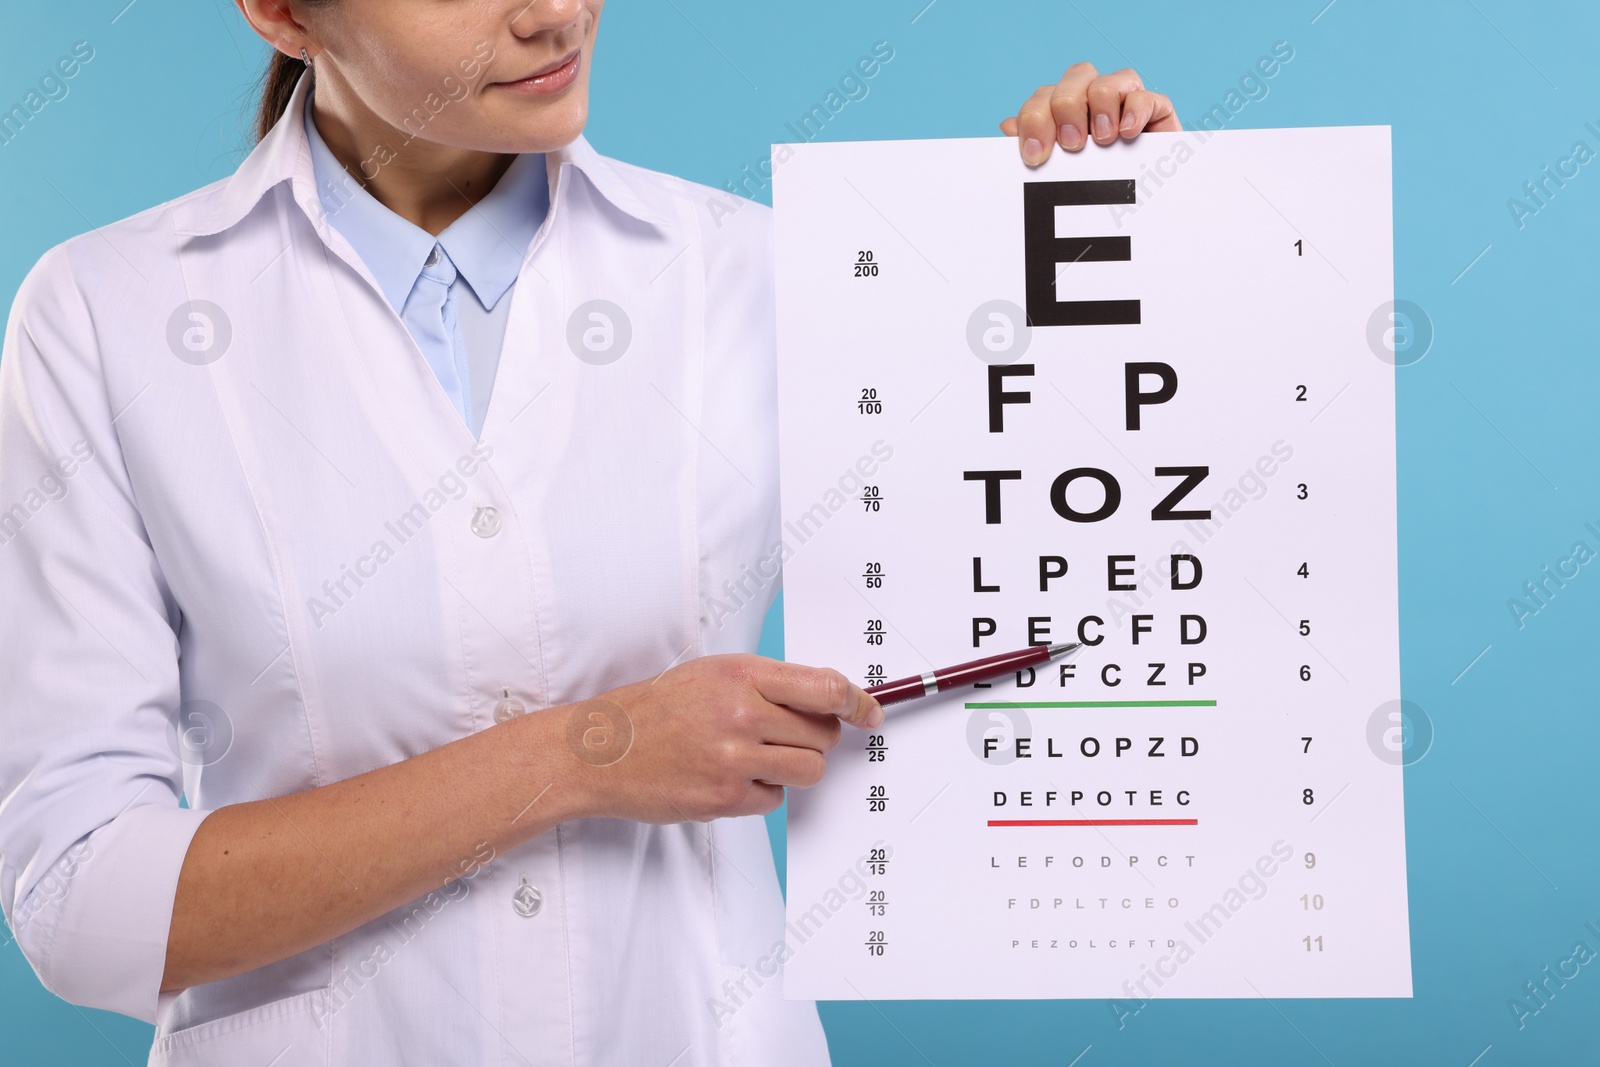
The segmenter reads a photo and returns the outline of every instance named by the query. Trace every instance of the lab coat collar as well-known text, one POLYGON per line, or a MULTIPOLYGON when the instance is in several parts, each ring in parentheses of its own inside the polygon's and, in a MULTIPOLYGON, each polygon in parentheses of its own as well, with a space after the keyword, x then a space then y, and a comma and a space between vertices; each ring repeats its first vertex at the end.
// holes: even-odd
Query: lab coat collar
POLYGON ((664 228, 670 225, 671 215, 665 207, 647 201, 641 194, 639 186, 629 181, 619 164, 597 152, 581 134, 573 142, 548 156, 557 168, 570 163, 614 206, 628 215, 657 227, 664 228))
MULTIPOLYGON (((297 83, 284 114, 232 176, 180 202, 174 214, 175 233, 187 237, 215 235, 241 222, 271 189, 288 180, 295 199, 313 219, 322 214, 308 142, 301 118, 312 75, 308 69, 297 83)), ((552 179, 568 163, 578 170, 609 203, 627 215, 657 227, 668 227, 670 218, 667 208, 646 197, 616 163, 598 154, 581 134, 570 144, 546 155, 552 179)))

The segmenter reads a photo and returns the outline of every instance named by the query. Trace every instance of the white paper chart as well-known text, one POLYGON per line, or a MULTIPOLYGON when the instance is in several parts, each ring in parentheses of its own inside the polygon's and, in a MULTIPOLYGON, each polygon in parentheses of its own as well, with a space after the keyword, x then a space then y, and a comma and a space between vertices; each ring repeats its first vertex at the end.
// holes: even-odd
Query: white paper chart
POLYGON ((1399 699, 1390 136, 1386 127, 1157 134, 1024 167, 1009 138, 779 146, 775 185, 786 658, 838 668, 865 686, 1035 644, 1082 641, 1068 660, 894 707, 871 735, 847 729, 821 785, 789 795, 786 996, 820 998, 1410 997, 1399 699))

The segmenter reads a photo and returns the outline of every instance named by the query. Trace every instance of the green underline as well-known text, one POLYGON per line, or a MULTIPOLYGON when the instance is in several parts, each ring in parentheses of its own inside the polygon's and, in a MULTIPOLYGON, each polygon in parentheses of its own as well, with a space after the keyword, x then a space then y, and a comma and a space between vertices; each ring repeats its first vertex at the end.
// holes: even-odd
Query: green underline
POLYGON ((970 702, 965 704, 966 709, 1057 708, 1109 708, 1132 707, 1215 707, 1217 702, 1213 700, 1159 700, 1155 701, 1050 701, 1028 702, 970 702))

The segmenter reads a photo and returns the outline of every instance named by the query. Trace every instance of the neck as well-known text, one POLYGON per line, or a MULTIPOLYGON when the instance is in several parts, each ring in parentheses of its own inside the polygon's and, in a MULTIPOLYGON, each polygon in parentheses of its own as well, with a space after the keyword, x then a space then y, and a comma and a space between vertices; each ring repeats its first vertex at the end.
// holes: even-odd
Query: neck
POLYGON ((311 111, 318 132, 343 168, 384 206, 435 237, 491 191, 515 159, 515 155, 463 149, 430 141, 397 128, 380 118, 345 87, 319 70, 311 111))

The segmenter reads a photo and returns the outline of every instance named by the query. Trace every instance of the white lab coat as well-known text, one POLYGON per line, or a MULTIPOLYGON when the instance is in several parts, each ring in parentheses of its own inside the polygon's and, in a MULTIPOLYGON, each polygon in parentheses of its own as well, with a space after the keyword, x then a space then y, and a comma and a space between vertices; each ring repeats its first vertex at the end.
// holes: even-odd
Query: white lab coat
POLYGON ((0 381, 0 902, 40 980, 66 999, 156 1022, 155 1064, 817 1065, 828 1059, 814 1004, 783 1001, 773 966, 786 938, 771 851, 760 817, 658 827, 602 818, 565 823, 439 891, 317 948, 233 979, 158 996, 177 875, 192 834, 211 809, 316 787, 404 759, 490 726, 504 691, 535 715, 705 654, 754 650, 777 580, 760 578, 779 543, 769 211, 707 188, 605 159, 581 139, 550 157, 551 209, 512 294, 505 344, 481 440, 475 442, 366 268, 323 214, 300 121, 303 80, 287 115, 230 179, 58 246, 27 276, 8 321, 0 381), (526 918, 512 899, 525 879, 543 899, 526 918))

